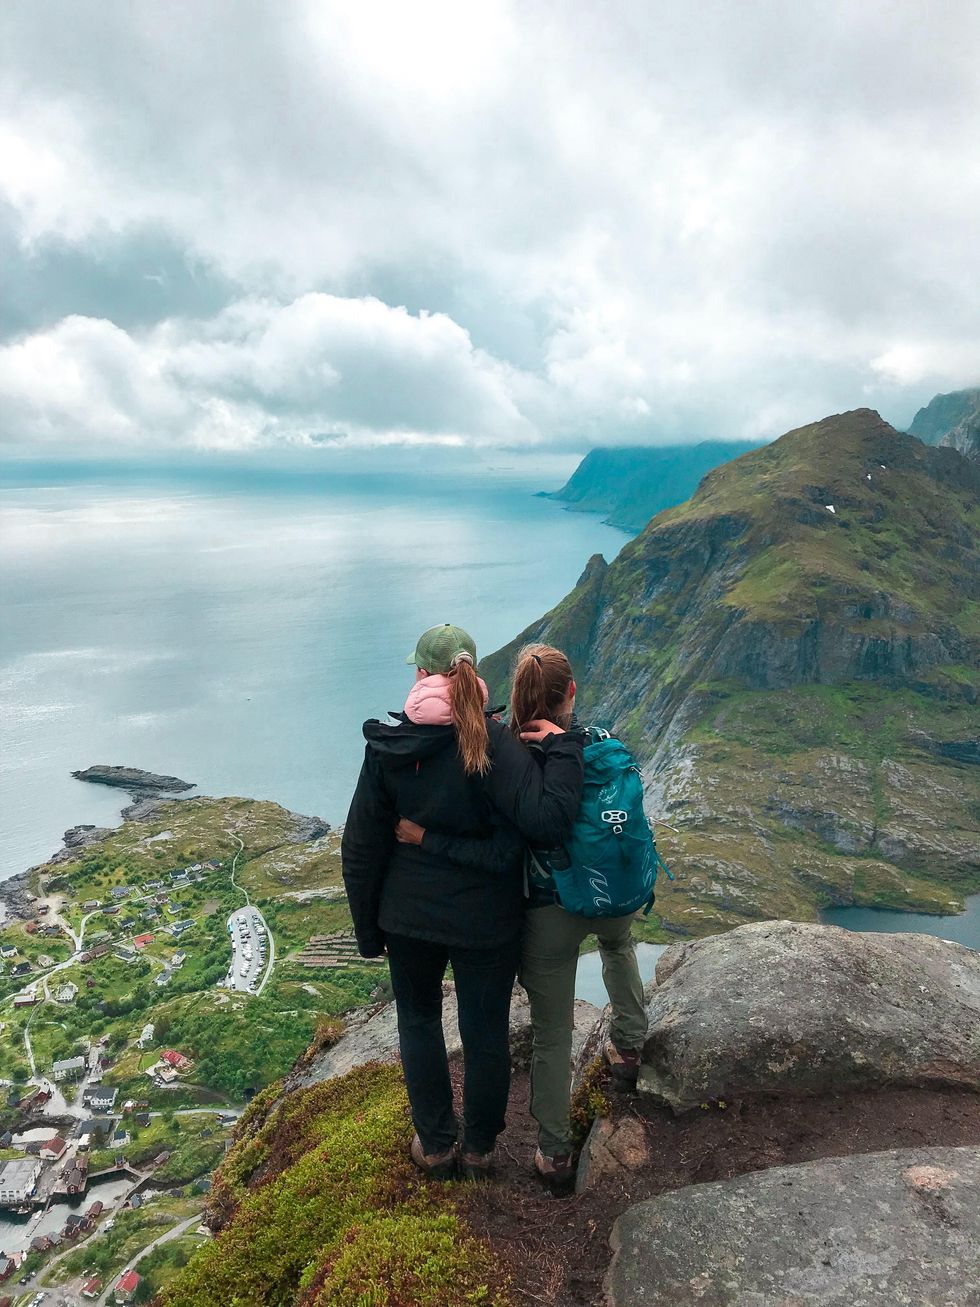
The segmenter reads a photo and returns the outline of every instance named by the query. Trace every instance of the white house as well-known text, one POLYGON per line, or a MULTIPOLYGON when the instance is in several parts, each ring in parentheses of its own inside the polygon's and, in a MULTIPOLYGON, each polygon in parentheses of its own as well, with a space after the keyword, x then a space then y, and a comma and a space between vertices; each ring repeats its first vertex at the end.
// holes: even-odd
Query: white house
POLYGON ((74 1078, 83 1073, 86 1065, 86 1060, 84 1056, 77 1056, 69 1059, 57 1060, 53 1063, 53 1076, 55 1081, 59 1082, 69 1078, 74 1078))
POLYGON ((55 997, 58 1002, 64 1004, 71 1004, 75 999, 78 993, 78 987, 72 981, 66 981, 56 992, 55 997))
POLYGON ((42 1164, 39 1158, 29 1156, 22 1159, 11 1160, 0 1164, 0 1205, 16 1205, 23 1202, 32 1195, 42 1168, 42 1164))
POLYGON ((153 1023, 147 1023, 143 1028, 137 1042, 139 1047, 143 1048, 153 1041, 155 1028, 153 1023))

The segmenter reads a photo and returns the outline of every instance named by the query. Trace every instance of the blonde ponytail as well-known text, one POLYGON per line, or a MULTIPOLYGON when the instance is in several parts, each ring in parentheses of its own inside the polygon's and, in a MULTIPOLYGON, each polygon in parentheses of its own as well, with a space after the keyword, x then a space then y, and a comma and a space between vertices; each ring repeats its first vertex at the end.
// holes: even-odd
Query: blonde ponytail
POLYGON ((469 655, 460 655, 449 671, 451 714, 457 733, 459 753, 463 763, 464 772, 468 775, 482 775, 489 771, 488 737, 483 689, 473 662, 469 655))

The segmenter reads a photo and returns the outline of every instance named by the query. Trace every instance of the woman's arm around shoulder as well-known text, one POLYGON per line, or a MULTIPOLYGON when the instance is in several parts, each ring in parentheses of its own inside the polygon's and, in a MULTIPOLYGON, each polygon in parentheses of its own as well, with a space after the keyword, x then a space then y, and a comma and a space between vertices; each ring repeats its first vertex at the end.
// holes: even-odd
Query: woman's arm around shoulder
POLYGON ((581 800, 584 766, 582 733, 575 730, 548 735, 541 744, 543 763, 539 765, 520 741, 503 724, 491 722, 489 726, 492 766, 487 778, 488 792, 495 807, 534 845, 547 848, 558 846, 567 835, 577 815, 581 800))

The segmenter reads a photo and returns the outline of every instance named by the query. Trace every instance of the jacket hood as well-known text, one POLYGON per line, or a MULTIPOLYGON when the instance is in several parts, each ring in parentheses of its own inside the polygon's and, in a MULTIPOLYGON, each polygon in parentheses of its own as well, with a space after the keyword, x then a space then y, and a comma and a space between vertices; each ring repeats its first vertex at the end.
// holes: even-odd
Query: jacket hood
POLYGON ((455 749, 457 745, 455 728, 451 725, 422 725, 411 722, 402 712, 389 714, 396 720, 393 724, 372 720, 365 722, 362 729, 364 737, 372 749, 387 760, 391 766, 410 766, 423 759, 429 758, 449 748, 455 749))

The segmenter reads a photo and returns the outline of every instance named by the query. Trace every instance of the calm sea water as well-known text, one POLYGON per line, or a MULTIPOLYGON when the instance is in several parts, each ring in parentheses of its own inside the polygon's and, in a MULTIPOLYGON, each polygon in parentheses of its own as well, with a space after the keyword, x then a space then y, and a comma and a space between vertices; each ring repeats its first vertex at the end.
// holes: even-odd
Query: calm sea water
POLYGON ((68 825, 118 821, 119 794, 72 780, 69 771, 95 763, 119 763, 178 775, 210 794, 267 798, 333 822, 344 818, 363 749, 361 721, 401 706, 412 678, 404 660, 422 629, 449 619, 470 629, 483 653, 496 649, 568 592, 593 552, 613 558, 628 537, 589 515, 569 513, 532 492, 562 479, 535 471, 311 475, 7 467, 0 480, 3 622, 0 634, 0 878, 51 856, 68 825))
POLYGON ((895 910, 848 907, 826 909, 820 914, 823 923, 837 925, 851 930, 879 932, 914 932, 928 934, 980 950, 980 894, 966 897, 964 912, 957 915, 939 916, 928 914, 900 912, 895 910))

